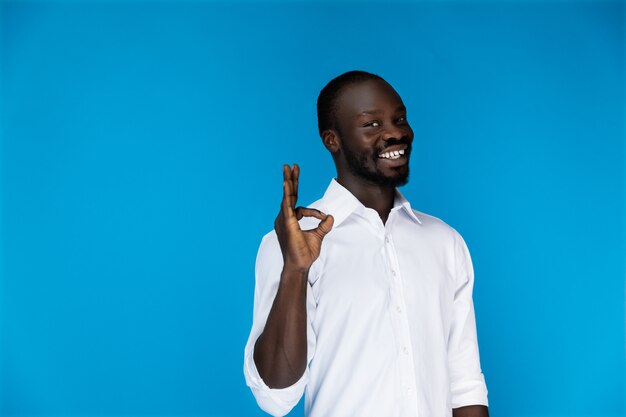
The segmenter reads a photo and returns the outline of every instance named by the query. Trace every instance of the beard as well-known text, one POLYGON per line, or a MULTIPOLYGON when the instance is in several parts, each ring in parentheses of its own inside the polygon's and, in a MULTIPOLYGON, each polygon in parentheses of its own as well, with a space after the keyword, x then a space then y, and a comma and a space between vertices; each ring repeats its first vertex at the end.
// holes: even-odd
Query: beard
POLYGON ((349 171, 356 176, 361 178, 370 183, 381 186, 393 188, 404 185, 408 182, 409 174, 408 160, 411 149, 410 143, 406 140, 397 140, 399 141, 389 142, 388 146, 405 142, 408 146, 406 152, 407 164, 394 171, 397 175, 391 176, 385 175, 377 166, 378 154, 381 152, 377 152, 372 155, 359 155, 344 145, 343 150, 349 171))

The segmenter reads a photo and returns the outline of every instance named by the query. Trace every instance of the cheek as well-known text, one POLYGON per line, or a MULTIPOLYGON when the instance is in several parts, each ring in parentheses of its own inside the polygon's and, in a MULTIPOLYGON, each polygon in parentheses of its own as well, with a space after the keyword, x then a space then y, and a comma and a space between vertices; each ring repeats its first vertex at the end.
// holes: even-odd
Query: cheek
POLYGON ((354 154, 359 155, 370 155, 377 150, 376 144, 376 140, 377 139, 365 136, 362 136, 353 142, 343 145, 347 145, 347 149, 354 154))

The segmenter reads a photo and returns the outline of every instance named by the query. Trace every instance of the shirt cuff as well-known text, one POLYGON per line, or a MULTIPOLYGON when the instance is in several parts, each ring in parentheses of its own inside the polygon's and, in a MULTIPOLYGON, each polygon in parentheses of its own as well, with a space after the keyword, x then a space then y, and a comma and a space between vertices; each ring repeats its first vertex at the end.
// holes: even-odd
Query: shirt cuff
POLYGON ((457 408, 472 405, 481 405, 488 406, 488 391, 482 373, 480 378, 473 380, 455 384, 452 390, 452 408, 457 408))
POLYGON ((303 394, 304 390, 309 378, 309 369, 305 367, 305 371, 299 380, 289 387, 281 388, 271 388, 267 386, 259 374, 253 357, 253 353, 251 352, 246 355, 244 369, 244 373, 247 385, 250 387, 260 408, 274 416, 283 416, 289 413, 294 406, 298 403, 303 394))

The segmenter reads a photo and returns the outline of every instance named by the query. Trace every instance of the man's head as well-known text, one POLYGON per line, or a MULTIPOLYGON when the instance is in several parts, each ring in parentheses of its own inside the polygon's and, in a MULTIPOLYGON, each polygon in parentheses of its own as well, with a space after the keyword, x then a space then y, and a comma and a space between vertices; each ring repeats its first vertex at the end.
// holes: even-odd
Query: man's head
POLYGON ((409 169, 408 164, 413 134, 406 118, 406 110, 400 96, 385 80, 376 75, 361 71, 350 71, 339 76, 329 82, 321 91, 317 103, 319 132, 325 146, 331 153, 335 162, 339 176, 347 176, 372 184, 393 187, 405 184, 408 180, 409 169))

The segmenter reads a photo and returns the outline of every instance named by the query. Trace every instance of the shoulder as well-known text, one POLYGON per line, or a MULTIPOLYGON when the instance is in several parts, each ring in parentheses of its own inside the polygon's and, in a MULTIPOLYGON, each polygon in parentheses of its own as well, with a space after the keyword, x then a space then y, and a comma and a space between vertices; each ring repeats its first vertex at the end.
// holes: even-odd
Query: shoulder
POLYGON ((468 267, 472 269, 472 263, 470 253, 467 245, 461 234, 453 227, 439 218, 413 209, 414 214, 420 219, 421 223, 419 226, 422 231, 421 235, 425 236, 431 246, 441 248, 454 262, 457 268, 466 271, 468 267))
POLYGON ((464 243, 462 236, 456 229, 441 219, 437 217, 415 209, 411 209, 415 215, 421 222, 419 226, 422 230, 439 238, 447 240, 451 243, 454 244, 464 243))
POLYGON ((257 266, 262 260, 267 259, 275 261, 282 258, 280 250, 280 246, 278 240, 275 230, 271 230, 262 237, 258 250, 257 257, 257 266))
POLYGON ((260 247, 276 244, 278 244, 278 240, 277 235, 274 229, 268 231, 261 239, 260 247))

